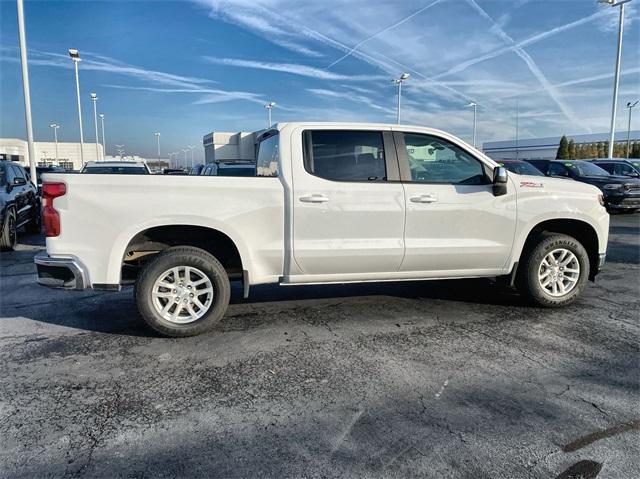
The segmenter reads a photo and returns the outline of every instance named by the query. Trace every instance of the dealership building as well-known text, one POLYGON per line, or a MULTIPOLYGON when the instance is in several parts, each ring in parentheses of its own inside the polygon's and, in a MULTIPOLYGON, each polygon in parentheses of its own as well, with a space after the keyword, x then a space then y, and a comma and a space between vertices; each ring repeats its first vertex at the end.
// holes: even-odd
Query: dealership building
MULTIPOLYGON (((56 146, 55 142, 39 142, 34 142, 36 162, 37 166, 60 166, 66 169, 70 169, 79 170, 82 166, 82 162, 80 152, 80 143, 64 142, 58 142, 57 147, 57 158, 56 155, 56 146)), ((27 141, 15 138, 0 138, 0 160, 5 160, 16 161, 25 166, 29 166, 29 154, 27 141)), ((96 161, 97 154, 102 158, 104 157, 103 145, 98 144, 98 152, 96 152, 96 143, 84 143, 83 147, 84 161, 96 161)))
MULTIPOLYGON (((515 159, 555 159, 558 148, 561 135, 553 137, 499 141, 487 142, 483 143, 482 151, 494 160, 515 159)), ((573 140, 577 145, 609 141, 610 137, 610 133, 597 133, 599 134, 566 135, 568 139, 573 140)), ((626 143, 627 139, 627 130, 616 132, 615 139, 615 143, 626 143)), ((634 130, 630 132, 630 142, 640 141, 640 130, 634 130)))

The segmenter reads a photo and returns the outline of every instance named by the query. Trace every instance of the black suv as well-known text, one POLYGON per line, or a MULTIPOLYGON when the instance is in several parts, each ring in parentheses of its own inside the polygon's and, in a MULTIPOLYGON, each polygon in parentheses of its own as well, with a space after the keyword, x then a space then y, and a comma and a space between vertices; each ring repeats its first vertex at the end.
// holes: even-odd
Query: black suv
POLYGON ((636 178, 640 178, 640 160, 618 159, 596 159, 592 160, 593 163, 609 172, 610 174, 620 176, 626 176, 636 178))
POLYGON ((35 186, 29 181, 28 176, 23 167, 16 163, 9 161, 0 161, 0 250, 13 250, 17 241, 17 229, 25 225, 28 232, 33 233, 40 233, 41 214, 40 200, 35 186))
POLYGON ((640 180, 624 176, 615 176, 598 166, 588 161, 578 160, 527 160, 547 176, 554 177, 568 178, 596 186, 603 192, 606 208, 610 211, 622 211, 633 212, 640 209, 640 180))

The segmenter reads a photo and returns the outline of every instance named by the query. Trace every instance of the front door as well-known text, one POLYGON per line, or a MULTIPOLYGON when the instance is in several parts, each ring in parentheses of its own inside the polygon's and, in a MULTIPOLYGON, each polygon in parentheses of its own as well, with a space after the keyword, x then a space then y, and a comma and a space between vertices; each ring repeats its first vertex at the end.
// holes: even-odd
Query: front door
POLYGON ((503 269, 510 255, 514 237, 516 217, 516 205, 514 189, 510 184, 506 196, 493 196, 490 167, 454 141, 433 135, 405 132, 395 134, 401 174, 405 189, 406 219, 405 239, 406 253, 400 271, 418 271, 441 272, 443 276, 480 275, 503 269))
POLYGON ((392 174, 398 179, 397 166, 391 133, 377 130, 332 130, 319 128, 302 132, 294 144, 302 146, 302 152, 293 148, 293 239, 294 261, 302 275, 319 275, 317 281, 331 281, 331 276, 343 275, 342 279, 368 279, 371 273, 398 272, 404 253, 403 235, 404 225, 404 194, 402 184, 388 180, 392 174))

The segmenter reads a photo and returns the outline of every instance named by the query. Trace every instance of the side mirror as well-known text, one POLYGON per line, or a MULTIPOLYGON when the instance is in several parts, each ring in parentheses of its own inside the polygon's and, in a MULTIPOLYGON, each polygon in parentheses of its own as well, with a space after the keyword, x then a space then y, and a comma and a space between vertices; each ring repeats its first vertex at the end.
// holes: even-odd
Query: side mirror
POLYGON ((640 174, 636 172, 630 172, 625 175, 631 177, 636 178, 640 177, 640 174))
POLYGON ((494 196, 501 196, 507 194, 507 189, 508 173, 506 168, 499 166, 494 169, 493 174, 493 192, 494 196))
POLYGON ((26 179, 22 178, 14 178, 13 182, 13 186, 21 186, 26 184, 26 179))

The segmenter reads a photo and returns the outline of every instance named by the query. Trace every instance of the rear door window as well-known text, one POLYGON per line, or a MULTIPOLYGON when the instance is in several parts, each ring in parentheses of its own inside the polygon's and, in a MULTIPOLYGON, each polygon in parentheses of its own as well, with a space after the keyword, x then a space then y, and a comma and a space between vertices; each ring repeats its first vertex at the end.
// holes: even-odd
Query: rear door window
MULTIPOLYGON (((256 164, 256 176, 263 177, 278 177, 279 145, 279 135, 276 134, 261 141, 258 145, 258 152, 256 164)), ((253 171, 251 171, 251 176, 253 176, 253 171)))
POLYGON ((376 131, 327 130, 304 131, 304 165, 307 172, 318 177, 334 181, 386 181, 385 157, 382 132, 376 131))
POLYGON ((569 172, 567 168, 562 164, 558 163, 551 163, 549 167, 549 175, 552 176, 556 176, 567 177, 569 176, 569 172))

